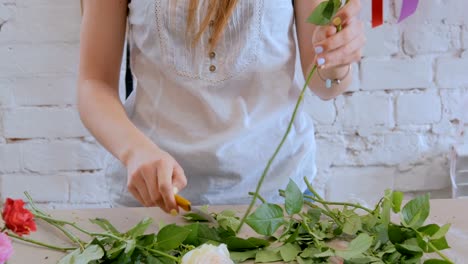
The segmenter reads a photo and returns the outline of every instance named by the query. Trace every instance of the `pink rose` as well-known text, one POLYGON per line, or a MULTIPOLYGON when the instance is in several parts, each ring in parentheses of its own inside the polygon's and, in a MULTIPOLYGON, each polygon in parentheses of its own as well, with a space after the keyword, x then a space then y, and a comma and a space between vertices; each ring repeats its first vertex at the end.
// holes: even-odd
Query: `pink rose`
POLYGON ((13 253, 13 249, 12 245, 11 240, 5 233, 0 233, 0 264, 4 264, 10 258, 13 253))

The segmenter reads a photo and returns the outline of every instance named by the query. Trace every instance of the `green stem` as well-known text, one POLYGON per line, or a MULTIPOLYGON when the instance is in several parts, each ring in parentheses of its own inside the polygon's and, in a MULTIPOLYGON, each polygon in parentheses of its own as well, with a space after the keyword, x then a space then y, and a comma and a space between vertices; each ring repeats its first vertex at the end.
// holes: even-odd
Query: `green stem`
MULTIPOLYGON (((266 200, 259 194, 258 193, 257 197, 262 203, 266 203, 266 200)), ((254 192, 249 192, 248 194, 252 196, 254 196, 254 192)))
POLYGON ((321 208, 309 201, 304 201, 304 203, 312 208, 317 208, 321 210, 321 213, 329 217, 335 221, 337 225, 343 226, 343 223, 334 215, 332 211, 328 211, 322 208, 321 208))
POLYGON ((55 250, 65 252, 72 250, 74 250, 77 248, 64 248, 51 245, 34 240, 18 236, 13 234, 7 233, 6 233, 8 236, 16 239, 19 240, 26 242, 44 247, 55 250))
POLYGON ((451 264, 454 264, 454 262, 449 259, 446 255, 441 252, 429 241, 428 244, 430 248, 434 250, 434 252, 435 252, 444 260, 451 264))
POLYGON ((32 198, 29 194, 28 192, 24 192, 24 193, 27 198, 32 209, 37 212, 43 215, 48 216, 48 214, 47 214, 38 208, 35 204, 32 198))
POLYGON ((149 252, 155 254, 168 258, 177 262, 180 260, 176 257, 171 255, 154 249, 150 249, 145 247, 140 246, 136 246, 136 247, 149 252))
POLYGON ((92 233, 83 229, 76 225, 76 223, 69 222, 67 221, 54 219, 48 216, 43 215, 39 214, 35 214, 35 216, 49 223, 53 224, 64 225, 68 225, 85 234, 91 236, 92 233))
POLYGON ((54 226, 65 234, 69 239, 73 241, 77 244, 78 244, 81 249, 84 250, 83 241, 82 241, 75 235, 71 233, 71 232, 59 225, 54 225, 54 226))
POLYGON ((373 211, 365 207, 355 204, 343 202, 331 202, 317 199, 312 196, 305 195, 304 197, 312 200, 322 204, 325 206, 326 205, 332 205, 347 206, 356 208, 361 209, 371 214, 373 213, 373 211))
POLYGON ((250 204, 244 215, 241 220, 236 231, 237 234, 242 227, 250 213, 258 197, 260 189, 267 174, 272 164, 283 145, 287 138, 292 127, 297 111, 307 89, 309 83, 314 73, 317 68, 317 65, 314 65, 308 76, 297 101, 291 118, 288 125, 287 129, 281 141, 277 147, 275 151, 269 160, 261 176, 250 204))
MULTIPOLYGON (((153 249, 145 248, 147 247, 139 246, 137 245, 136 247, 140 249, 145 250, 152 253, 169 258, 175 261, 177 261, 179 260, 175 257, 171 255, 161 251, 153 249)), ((100 236, 112 238, 117 240, 121 242, 126 242, 126 240, 122 238, 109 233, 89 233, 90 236, 100 236)))
POLYGON ((6 226, 2 228, 0 232, 1 233, 3 233, 6 229, 7 231, 7 227, 6 226))
POLYGON ((319 202, 323 204, 323 205, 327 211, 331 212, 331 210, 328 206, 328 205, 321 202, 323 202, 325 201, 315 190, 311 185, 309 181, 308 181, 306 177, 304 177, 304 181, 305 181, 307 187, 311 193, 315 196, 314 200, 319 202))

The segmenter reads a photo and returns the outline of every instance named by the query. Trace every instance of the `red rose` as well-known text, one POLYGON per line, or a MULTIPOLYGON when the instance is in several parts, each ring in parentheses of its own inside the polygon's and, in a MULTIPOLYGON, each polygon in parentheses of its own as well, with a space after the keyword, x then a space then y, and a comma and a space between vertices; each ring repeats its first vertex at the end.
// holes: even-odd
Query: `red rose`
POLYGON ((28 235, 32 231, 36 231, 36 225, 34 221, 34 215, 28 210, 24 208, 25 204, 23 200, 15 200, 7 198, 3 211, 2 216, 4 221, 7 228, 15 233, 20 236, 24 235, 28 235))

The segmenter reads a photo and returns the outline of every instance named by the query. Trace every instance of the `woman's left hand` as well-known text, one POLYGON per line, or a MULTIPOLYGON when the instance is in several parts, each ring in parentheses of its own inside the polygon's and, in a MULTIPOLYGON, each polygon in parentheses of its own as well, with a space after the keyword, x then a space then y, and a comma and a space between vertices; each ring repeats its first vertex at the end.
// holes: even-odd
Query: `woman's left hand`
POLYGON ((337 31, 336 25, 318 26, 315 31, 312 39, 316 55, 316 62, 319 67, 324 68, 328 68, 348 65, 361 59, 362 53, 362 48, 364 47, 366 40, 364 32, 364 23, 359 19, 359 15, 361 8, 361 4, 360 0, 350 0, 345 6, 340 9, 332 20, 332 24, 341 24, 342 30, 338 32, 337 31))

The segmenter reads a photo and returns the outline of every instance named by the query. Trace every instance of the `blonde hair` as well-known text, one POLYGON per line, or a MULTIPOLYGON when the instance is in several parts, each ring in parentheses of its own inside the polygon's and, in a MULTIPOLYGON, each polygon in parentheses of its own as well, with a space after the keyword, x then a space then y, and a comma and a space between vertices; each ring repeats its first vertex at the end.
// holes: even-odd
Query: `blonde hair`
POLYGON ((190 0, 188 11, 187 22, 187 32, 190 33, 190 32, 194 33, 193 45, 196 45, 201 38, 203 34, 207 29, 210 25, 212 28, 212 34, 210 40, 210 48, 212 49, 215 47, 223 33, 226 26, 237 4, 238 0, 209 0, 207 13, 205 17, 201 22, 200 26, 198 30, 194 29, 195 22, 195 18, 199 3, 199 0, 190 0), (212 19, 215 22, 212 25, 209 24, 212 19))

